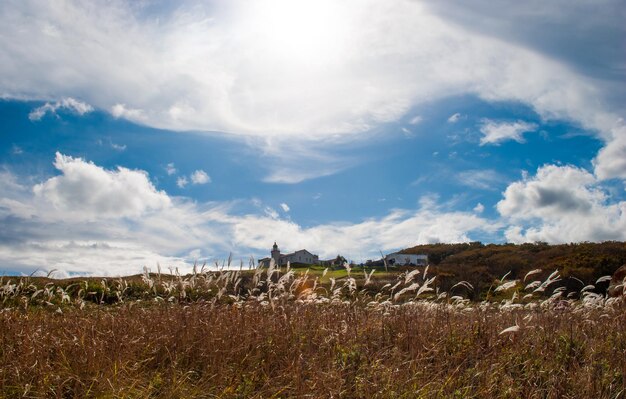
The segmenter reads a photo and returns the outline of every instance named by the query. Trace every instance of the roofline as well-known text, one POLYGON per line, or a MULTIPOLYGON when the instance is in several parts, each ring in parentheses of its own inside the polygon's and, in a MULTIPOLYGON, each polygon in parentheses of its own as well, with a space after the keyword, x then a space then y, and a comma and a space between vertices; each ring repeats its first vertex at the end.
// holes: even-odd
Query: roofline
POLYGON ((304 251, 314 256, 317 256, 318 258, 320 257, 316 254, 313 254, 313 253, 305 249, 301 249, 290 253, 284 254, 280 254, 281 257, 293 255, 298 252, 303 251, 304 251))

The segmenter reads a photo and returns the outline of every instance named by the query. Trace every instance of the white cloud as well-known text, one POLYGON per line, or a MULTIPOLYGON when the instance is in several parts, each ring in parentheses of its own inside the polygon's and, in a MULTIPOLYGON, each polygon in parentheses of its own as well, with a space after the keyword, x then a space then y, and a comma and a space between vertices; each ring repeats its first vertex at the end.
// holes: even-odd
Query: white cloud
POLYGON ((264 208, 264 212, 266 216, 273 220, 279 220, 280 215, 279 215, 277 211, 271 207, 267 206, 264 208))
POLYGON ((93 111, 93 106, 69 97, 68 98, 64 98, 54 103, 47 103, 31 111, 28 116, 31 121, 39 121, 48 113, 56 116, 58 110, 66 110, 79 115, 83 115, 93 111))
POLYGON ((537 129, 537 125, 533 123, 528 123, 523 121, 507 122, 500 122, 487 119, 483 119, 481 123, 480 130, 483 135, 480 141, 480 145, 491 144, 498 144, 504 141, 513 140, 522 143, 524 142, 523 133, 531 132, 537 129))
POLYGON ((14 144, 13 143, 12 150, 12 154, 16 155, 20 155, 24 153, 23 149, 20 147, 14 144))
POLYGON ((106 170, 82 159, 64 155, 57 152, 54 166, 63 174, 49 179, 45 182, 34 186, 33 191, 36 197, 47 203, 52 204, 56 209, 80 213, 82 217, 138 217, 150 211, 158 211, 170 205, 170 199, 164 192, 158 191, 150 181, 146 172, 127 169, 119 166, 115 171, 106 170))
POLYGON ((210 183, 211 182, 211 178, 210 177, 205 171, 201 170, 197 170, 192 173, 190 177, 192 184, 197 185, 210 183))
POLYGON ((278 168, 271 170, 269 175, 264 178, 263 181, 268 183, 295 184, 307 180, 332 175, 341 169, 339 168, 327 167, 320 164, 317 169, 309 170, 307 166, 300 165, 300 170, 292 170, 288 168, 278 168))
POLYGON ((526 177, 521 181, 510 184, 504 193, 504 197, 497 205, 498 212, 512 222, 506 232, 507 239, 514 242, 533 241, 545 241, 553 243, 588 241, 626 240, 626 202, 610 202, 605 192, 599 187, 596 178, 586 170, 571 166, 546 165, 538 169, 536 175, 531 178, 526 177))
POLYGON ((595 172, 596 176, 601 179, 619 178, 625 180, 626 180, 626 127, 623 120, 618 121, 622 125, 617 128, 613 129, 614 139, 609 141, 605 147, 601 149, 594 160, 595 172))
POLYGON ((97 139, 96 142, 99 146, 104 146, 105 142, 106 141, 109 146, 113 149, 120 152, 125 151, 128 147, 124 144, 119 144, 115 143, 110 139, 112 138, 107 138, 106 140, 101 139, 97 139))
POLYGON ((502 176, 494 170, 490 169, 473 169, 459 172, 457 176, 459 183, 473 188, 485 190, 497 190, 500 185, 505 181, 504 177, 502 176))
POLYGON ((288 212, 290 211, 290 207, 285 203, 281 203, 280 206, 284 212, 288 212))
POLYGON ((410 130, 405 127, 402 127, 401 130, 405 137, 410 138, 414 136, 414 133, 410 130))
POLYGON ((127 147, 128 146, 120 144, 112 143, 111 142, 111 146, 114 150, 119 151, 125 151, 127 147))
MULTIPOLYGON (((377 1, 287 0, 258 0, 252 6, 243 0, 195 2, 159 9, 135 2, 116 1, 93 4, 67 0, 62 5, 27 0, 1 2, 0 17, 0 97, 34 100, 61 99, 32 112, 34 120, 64 104, 77 113, 87 109, 71 98, 79 98, 115 116, 153 127, 183 131, 219 131, 245 138, 252 148, 265 140, 269 161, 266 182, 293 183, 339 172, 350 165, 338 164, 335 158, 315 159, 315 152, 349 140, 365 140, 383 124, 406 118, 419 106, 453 96, 475 95, 486 101, 512 101, 530 106, 545 120, 565 118, 597 133, 607 143, 606 156, 598 157, 599 173, 615 174, 609 162, 604 170, 603 161, 621 152, 619 138, 610 131, 616 119, 625 115, 623 60, 618 43, 624 32, 620 0, 607 0, 601 8, 560 2, 551 5, 506 1, 495 7, 482 1, 445 6, 446 2, 377 1), (301 146, 299 159, 284 151, 273 151, 270 144, 279 137, 289 142, 322 143, 316 148, 301 146), (568 35, 554 34, 553 25, 568 35), (324 30, 319 30, 318 21, 324 20, 324 30)), ((491 132, 480 143, 497 143, 505 139, 523 140, 522 132, 491 132)))
POLYGON ((421 243, 450 242, 461 242, 470 241, 469 233, 473 231, 494 232, 500 227, 497 223, 491 224, 485 220, 472 214, 460 212, 448 212, 435 208, 422 207, 416 211, 396 210, 383 218, 369 219, 359 223, 342 223, 321 225, 308 228, 303 228, 294 222, 277 219, 265 219, 248 216, 238 220, 234 227, 235 240, 245 246, 262 249, 275 239, 280 242, 282 248, 308 248, 318 252, 321 258, 335 256, 339 253, 349 256, 363 255, 373 257, 377 255, 378 250, 387 251, 411 246, 421 243))
POLYGON ((452 124, 457 122, 462 117, 460 113, 456 113, 452 115, 447 119, 448 124, 449 123, 453 123, 452 124))
MULTIPOLYGON (((218 203, 200 204, 182 197, 172 197, 153 188, 145 172, 120 168, 110 171, 78 158, 67 157, 59 154, 55 163, 62 174, 48 179, 34 186, 18 182, 18 178, 7 172, 0 173, 0 260, 0 267, 29 273, 38 268, 59 270, 60 276, 75 273, 97 275, 137 274, 144 265, 154 269, 158 261, 164 268, 171 265, 189 271, 195 255, 200 254, 207 258, 224 257, 230 252, 246 258, 251 254, 264 256, 275 239, 286 250, 306 248, 328 258, 336 255, 376 257, 379 250, 386 251, 426 242, 453 242, 470 240, 472 232, 493 234, 501 226, 470 213, 449 211, 430 199, 422 200, 417 210, 392 210, 388 215, 353 223, 339 222, 303 227, 293 221, 281 219, 279 213, 270 207, 259 208, 259 212, 242 214, 235 210, 236 203, 218 203)), ((252 199, 252 203, 261 206, 260 201, 252 199)))
POLYGON ((168 163, 165 168, 167 175, 169 176, 173 175, 177 173, 177 170, 174 163, 168 163))
POLYGON ((28 186, 23 182, 18 181, 18 178, 8 171, 0 169, 0 217, 15 215, 20 218, 30 218, 34 213, 34 205, 24 203, 21 199, 32 194, 32 188, 28 186))
POLYGON ((176 183, 179 188, 184 188, 189 183, 188 179, 184 176, 182 176, 177 178, 177 182, 176 183))
POLYGON ((497 206, 502 219, 487 219, 481 216, 485 207, 480 203, 470 212, 455 211, 435 197, 422 197, 416 209, 395 209, 383 216, 355 222, 335 222, 304 227, 293 221, 282 219, 277 211, 255 199, 249 200, 259 211, 242 214, 235 209, 237 203, 218 203, 200 204, 183 197, 172 197, 154 188, 145 172, 125 169, 107 170, 84 160, 58 154, 55 163, 61 174, 32 186, 7 172, 0 172, 0 265, 29 273, 36 268, 59 269, 61 274, 77 273, 101 275, 137 274, 144 265, 154 268, 158 261, 165 269, 169 264, 189 271, 194 256, 200 254, 207 258, 224 257, 231 251, 244 257, 252 254, 264 256, 275 239, 286 251, 305 247, 325 258, 341 253, 349 257, 375 257, 379 250, 386 252, 422 243, 471 241, 475 234, 497 236, 504 227, 506 239, 514 242, 531 241, 565 242, 591 240, 626 239, 626 202, 611 203, 592 174, 576 167, 547 165, 539 169, 534 177, 526 175, 521 181, 510 184, 497 206))
MULTIPOLYGON (((78 275, 111 276, 122 276, 139 273, 144 265, 155 272, 158 264, 169 267, 179 267, 184 272, 189 270, 189 264, 179 257, 165 256, 137 245, 107 241, 58 241, 50 240, 43 242, 32 242, 24 243, 11 247, 0 244, 0 263, 8 265, 17 265, 24 273, 29 274, 37 269, 56 270, 53 276, 57 278, 66 278, 78 275)), ((168 270, 164 268, 164 273, 168 270)))
POLYGON ((310 179, 331 175, 348 168, 357 162, 354 154, 346 154, 342 149, 342 141, 329 139, 322 143, 308 140, 296 140, 273 138, 265 143, 253 140, 253 147, 260 147, 262 155, 269 161, 263 164, 268 165, 269 173, 263 180, 269 183, 294 184, 310 179))
POLYGON ((156 263, 191 268, 183 255, 202 246, 225 253, 221 231, 211 226, 211 212, 224 212, 224 205, 207 208, 180 197, 172 198, 154 188, 143 171, 133 171, 123 168, 110 171, 78 158, 72 158, 58 154, 55 164, 62 173, 33 186, 20 183, 17 177, 7 172, 0 173, 0 223, 4 227, 0 232, 0 269, 19 270, 29 273, 38 268, 59 269, 62 276, 71 273, 106 275, 133 274, 139 272, 144 265, 154 268, 156 263))
POLYGON ((411 125, 415 125, 419 124, 423 121, 423 117, 419 115, 415 116, 409 121, 410 126, 411 125))
POLYGON ((112 115, 116 118, 123 118, 140 122, 145 122, 146 120, 145 116, 143 111, 139 109, 131 109, 127 108, 125 104, 116 104, 111 107, 110 111, 112 115))
POLYGON ((604 0, 599 8, 596 4, 585 1, 555 0, 548 2, 540 0, 494 2, 489 0, 476 0, 469 2, 462 0, 451 0, 445 1, 427 0, 425 4, 434 12, 446 19, 487 36, 497 36, 503 40, 515 42, 568 63, 578 71, 611 82, 617 91, 625 92, 626 83, 623 79, 626 73, 622 68, 624 64, 622 43, 626 28, 623 23, 624 11, 622 0, 604 0))
MULTIPOLYGON (((428 3, 399 1, 386 2, 258 0, 253 6, 243 1, 196 3, 147 16, 141 3, 119 1, 93 4, 69 1, 61 5, 27 1, 3 2, 0 18, 0 92, 5 97, 41 99, 77 96, 112 114, 155 127, 178 130, 222 131, 236 134, 314 139, 370 130, 380 124, 401 119, 415 106, 449 96, 473 93, 485 99, 521 101, 537 110, 543 118, 571 118, 584 126, 604 129, 606 120, 620 110, 619 101, 611 103, 621 89, 587 76, 564 62, 576 62, 575 58, 550 59, 549 52, 533 50, 543 45, 538 40, 520 45, 510 33, 495 29, 478 34, 428 3), (321 18, 325 22, 323 31, 316 25, 321 18)), ((589 14, 564 13, 565 26, 578 26, 581 21, 601 27, 602 23, 589 22, 589 14)), ((515 22, 518 15, 502 14, 502 26, 515 22)), ((480 26, 480 15, 472 22, 480 26)))

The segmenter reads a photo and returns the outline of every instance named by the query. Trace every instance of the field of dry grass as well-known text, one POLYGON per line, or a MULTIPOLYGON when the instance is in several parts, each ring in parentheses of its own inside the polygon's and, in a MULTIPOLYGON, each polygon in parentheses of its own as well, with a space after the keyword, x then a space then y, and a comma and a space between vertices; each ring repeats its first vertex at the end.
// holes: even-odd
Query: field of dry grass
POLYGON ((286 398, 295 397, 343 398, 623 398, 626 390, 626 309, 621 298, 608 298, 596 287, 586 287, 575 295, 559 288, 559 274, 538 271, 519 280, 502 279, 492 290, 495 301, 471 302, 462 296, 473 287, 463 281, 450 293, 437 291, 436 282, 424 269, 399 274, 390 282, 363 275, 358 281, 349 274, 341 280, 329 279, 328 284, 319 284, 321 277, 291 270, 261 269, 250 272, 198 272, 187 277, 148 274, 132 279, 58 281, 27 278, 3 278, 0 282, 0 397, 133 398, 286 398))

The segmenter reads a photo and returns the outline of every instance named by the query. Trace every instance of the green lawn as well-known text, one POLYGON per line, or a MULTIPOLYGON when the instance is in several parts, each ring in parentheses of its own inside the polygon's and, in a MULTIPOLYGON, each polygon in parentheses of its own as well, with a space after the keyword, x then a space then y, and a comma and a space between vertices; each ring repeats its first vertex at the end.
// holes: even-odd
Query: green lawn
MULTIPOLYGON (((297 265, 291 268, 297 275, 306 273, 308 269, 308 274, 312 277, 319 277, 319 283, 324 284, 329 283, 331 278, 338 280, 348 277, 348 271, 344 268, 333 268, 325 266, 315 265, 297 265)), ((365 280, 364 272, 369 274, 373 270, 375 270, 372 276, 372 280, 387 279, 397 276, 399 272, 404 271, 393 267, 388 267, 387 272, 384 267, 378 267, 356 266, 350 269, 350 275, 357 280, 357 284, 365 280)), ((287 268, 281 268, 281 273, 285 273, 287 268)))

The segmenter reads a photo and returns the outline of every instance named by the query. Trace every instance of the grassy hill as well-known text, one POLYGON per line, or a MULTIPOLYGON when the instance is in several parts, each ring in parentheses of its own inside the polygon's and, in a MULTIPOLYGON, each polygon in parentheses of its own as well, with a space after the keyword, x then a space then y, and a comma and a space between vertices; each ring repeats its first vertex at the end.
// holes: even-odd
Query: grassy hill
POLYGON ((523 279, 526 273, 535 269, 541 269, 547 273, 558 269, 565 285, 572 289, 581 289, 584 285, 594 283, 599 277, 613 274, 618 268, 626 263, 626 243, 612 241, 600 243, 577 243, 557 245, 550 245, 546 243, 508 244, 491 244, 485 245, 479 242, 455 244, 438 244, 420 245, 401 251, 408 254, 428 254, 432 272, 438 275, 438 280, 442 289, 446 290, 460 280, 469 281, 476 289, 476 294, 486 290, 497 279, 510 272, 507 279, 523 279))

